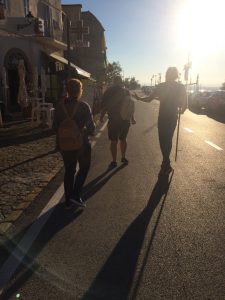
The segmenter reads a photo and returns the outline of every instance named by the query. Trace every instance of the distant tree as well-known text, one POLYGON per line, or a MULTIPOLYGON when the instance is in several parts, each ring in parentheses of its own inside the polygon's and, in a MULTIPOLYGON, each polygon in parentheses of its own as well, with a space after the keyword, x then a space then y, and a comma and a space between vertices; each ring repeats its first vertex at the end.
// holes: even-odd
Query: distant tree
POLYGON ((125 78, 124 81, 124 85, 128 90, 130 87, 130 78, 125 78))
POLYGON ((139 83, 135 78, 136 77, 133 77, 129 78, 125 78, 124 80, 124 84, 126 88, 131 89, 136 89, 140 88, 140 84, 139 83))
POLYGON ((106 68, 105 75, 105 81, 107 85, 108 85, 112 84, 113 78, 116 76, 121 76, 122 78, 121 72, 122 74, 122 69, 119 62, 111 62, 113 63, 108 63, 106 68))
POLYGON ((138 82, 135 78, 136 77, 132 77, 130 80, 130 89, 135 89, 140 88, 140 84, 138 82))
POLYGON ((221 90, 225 90, 225 81, 223 84, 222 82, 221 90))

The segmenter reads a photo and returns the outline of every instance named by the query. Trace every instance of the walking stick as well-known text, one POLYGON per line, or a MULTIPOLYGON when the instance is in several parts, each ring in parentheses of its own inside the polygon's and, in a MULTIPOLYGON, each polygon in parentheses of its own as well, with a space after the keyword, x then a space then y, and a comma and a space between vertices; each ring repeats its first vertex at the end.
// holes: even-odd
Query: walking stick
POLYGON ((178 147, 179 135, 180 122, 181 112, 180 114, 180 109, 179 107, 178 114, 178 118, 177 133, 176 147, 175 156, 175 163, 177 160, 178 147))

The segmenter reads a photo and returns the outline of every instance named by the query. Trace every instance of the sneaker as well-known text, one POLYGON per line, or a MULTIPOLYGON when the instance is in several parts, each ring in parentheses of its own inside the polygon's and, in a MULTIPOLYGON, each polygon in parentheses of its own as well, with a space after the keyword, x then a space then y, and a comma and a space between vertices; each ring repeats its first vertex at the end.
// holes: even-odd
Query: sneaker
POLYGON ((70 201, 71 203, 77 205, 81 207, 86 207, 86 205, 83 201, 81 197, 75 199, 73 198, 71 198, 70 201))
POLYGON ((128 164, 129 162, 125 157, 123 158, 121 158, 121 162, 124 164, 128 164))
POLYGON ((109 169, 113 169, 113 168, 117 167, 117 162, 116 161, 112 161, 109 165, 108 167, 109 169))

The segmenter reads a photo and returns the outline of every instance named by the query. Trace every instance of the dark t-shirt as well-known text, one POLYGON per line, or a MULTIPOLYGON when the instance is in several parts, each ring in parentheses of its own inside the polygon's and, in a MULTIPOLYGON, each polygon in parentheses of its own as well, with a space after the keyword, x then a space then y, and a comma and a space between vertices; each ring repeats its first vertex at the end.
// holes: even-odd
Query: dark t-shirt
POLYGON ((125 97, 125 95, 129 95, 129 91, 126 89, 120 86, 113 86, 109 88, 108 88, 103 95, 102 100, 102 108, 105 109, 108 114, 109 120, 114 120, 121 119, 120 113, 122 102, 125 97))
POLYGON ((160 102, 159 115, 159 119, 158 117, 159 122, 165 122, 176 121, 178 117, 178 108, 180 107, 184 107, 185 105, 185 98, 186 93, 184 85, 177 82, 166 82, 159 84, 156 88, 154 92, 154 96, 158 98, 160 102))

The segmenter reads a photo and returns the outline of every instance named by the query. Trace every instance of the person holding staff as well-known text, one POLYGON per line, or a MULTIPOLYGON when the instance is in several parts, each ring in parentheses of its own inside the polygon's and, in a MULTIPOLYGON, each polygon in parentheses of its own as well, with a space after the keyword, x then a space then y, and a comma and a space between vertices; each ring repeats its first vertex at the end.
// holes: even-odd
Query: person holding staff
POLYGON ((158 132, 160 147, 162 153, 163 159, 160 173, 167 175, 173 170, 170 163, 170 155, 172 147, 172 141, 175 129, 177 125, 179 114, 183 114, 187 107, 187 98, 185 86, 177 81, 179 75, 178 71, 176 67, 169 67, 166 72, 166 78, 165 82, 159 84, 149 96, 145 97, 140 97, 136 94, 134 95, 136 99, 145 102, 151 102, 154 98, 160 101, 159 113, 158 118, 158 132))

